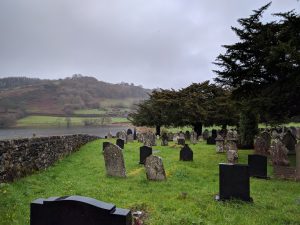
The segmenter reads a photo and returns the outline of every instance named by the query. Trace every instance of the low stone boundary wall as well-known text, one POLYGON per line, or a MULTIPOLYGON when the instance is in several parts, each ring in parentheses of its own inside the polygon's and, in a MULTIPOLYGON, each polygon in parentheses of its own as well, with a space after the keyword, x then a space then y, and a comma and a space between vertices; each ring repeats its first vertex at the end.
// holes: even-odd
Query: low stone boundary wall
POLYGON ((0 141, 0 183, 9 182, 32 173, 34 171, 41 170, 46 168, 54 164, 58 160, 62 158, 79 149, 83 145, 91 141, 99 138, 99 137, 81 134, 75 135, 43 137, 18 139, 4 140, 0 141))
POLYGON ((285 166, 273 166, 273 173, 276 178, 292 180, 296 180, 296 169, 295 167, 285 166))

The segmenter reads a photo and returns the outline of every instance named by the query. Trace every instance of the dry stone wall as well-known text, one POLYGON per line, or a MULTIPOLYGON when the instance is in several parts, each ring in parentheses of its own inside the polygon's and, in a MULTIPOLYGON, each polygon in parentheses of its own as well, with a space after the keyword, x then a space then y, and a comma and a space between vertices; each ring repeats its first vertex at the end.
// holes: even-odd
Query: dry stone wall
POLYGON ((91 141, 99 138, 99 137, 81 134, 76 135, 58 136, 31 138, 18 139, 4 140, 0 141, 0 183, 9 182, 32 173, 34 171, 41 170, 46 168, 54 164, 58 160, 62 158, 79 149, 83 145, 91 141))

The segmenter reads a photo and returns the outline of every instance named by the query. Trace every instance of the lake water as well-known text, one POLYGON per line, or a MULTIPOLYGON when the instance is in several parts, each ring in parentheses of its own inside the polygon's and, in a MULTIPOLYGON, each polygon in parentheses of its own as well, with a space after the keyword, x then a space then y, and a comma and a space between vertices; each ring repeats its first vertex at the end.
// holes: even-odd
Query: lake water
POLYGON ((4 129, 0 129, 0 139, 6 139, 21 138, 32 137, 35 133, 36 137, 47 136, 64 135, 81 134, 88 134, 103 137, 110 131, 114 136, 117 132, 125 129, 126 130, 130 127, 126 126, 102 126, 100 127, 80 127, 60 128, 62 127, 56 128, 16 128, 4 129))

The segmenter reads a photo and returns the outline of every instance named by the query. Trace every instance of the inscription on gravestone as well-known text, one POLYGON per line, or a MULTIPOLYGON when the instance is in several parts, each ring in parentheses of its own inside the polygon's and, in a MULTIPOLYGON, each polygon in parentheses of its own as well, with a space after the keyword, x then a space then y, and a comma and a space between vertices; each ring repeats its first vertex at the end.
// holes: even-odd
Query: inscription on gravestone
POLYGON ((96 200, 91 198, 79 196, 69 196, 65 197, 53 197, 46 199, 41 198, 33 201, 30 206, 30 225, 132 225, 132 216, 130 210, 118 208, 117 209, 115 205, 96 200))

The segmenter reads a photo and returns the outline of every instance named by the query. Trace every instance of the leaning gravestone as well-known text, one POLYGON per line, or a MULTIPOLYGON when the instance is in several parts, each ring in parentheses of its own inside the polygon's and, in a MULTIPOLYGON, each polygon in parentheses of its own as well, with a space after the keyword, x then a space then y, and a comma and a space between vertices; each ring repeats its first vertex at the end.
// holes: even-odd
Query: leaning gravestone
POLYGON ((226 152, 224 144, 225 142, 224 138, 220 135, 219 134, 215 140, 216 142, 216 151, 217 153, 221 153, 226 152))
POLYGON ((184 137, 180 137, 176 140, 178 141, 178 145, 185 145, 185 141, 184 137))
POLYGON ((245 201, 252 201, 252 198, 250 196, 250 180, 249 167, 248 165, 234 164, 228 164, 220 163, 219 166, 219 195, 216 196, 216 200, 229 200, 234 199, 232 198, 239 199, 245 201))
POLYGON ((273 165, 283 166, 287 166, 289 165, 288 152, 287 148, 285 146, 279 139, 275 139, 272 143, 272 144, 270 148, 270 152, 271 160, 273 165))
POLYGON ((126 177, 126 173, 124 160, 123 156, 122 149, 116 145, 109 143, 109 145, 105 147, 103 152, 105 163, 106 171, 107 175, 112 176, 122 177, 126 177))
POLYGON ((193 152, 186 143, 185 146, 181 149, 180 154, 180 160, 183 161, 193 161, 193 152))
POLYGON ((290 131, 286 132, 288 133, 285 133, 282 139, 282 143, 285 145, 288 150, 288 154, 295 154, 295 146, 297 142, 295 137, 294 137, 290 131))
POLYGON ((130 210, 118 208, 117 209, 115 205, 96 200, 88 197, 76 196, 67 196, 63 197, 51 197, 47 199, 40 198, 33 201, 30 205, 30 225, 132 225, 132 216, 130 210))
POLYGON ((141 147, 140 148, 140 162, 138 163, 143 164, 144 164, 147 157, 151 155, 152 155, 152 148, 147 146, 143 146, 141 147))
POLYGON ((253 177, 265 179, 269 178, 267 176, 267 158, 266 156, 258 155, 248 155, 248 161, 250 176, 253 177))
POLYGON ((166 180, 166 176, 162 160, 160 157, 151 155, 150 156, 146 158, 145 165, 146 172, 147 178, 148 180, 161 181, 166 180))
POLYGON ((117 139, 116 141, 116 145, 120 147, 122 149, 124 149, 124 140, 122 139, 117 139))

